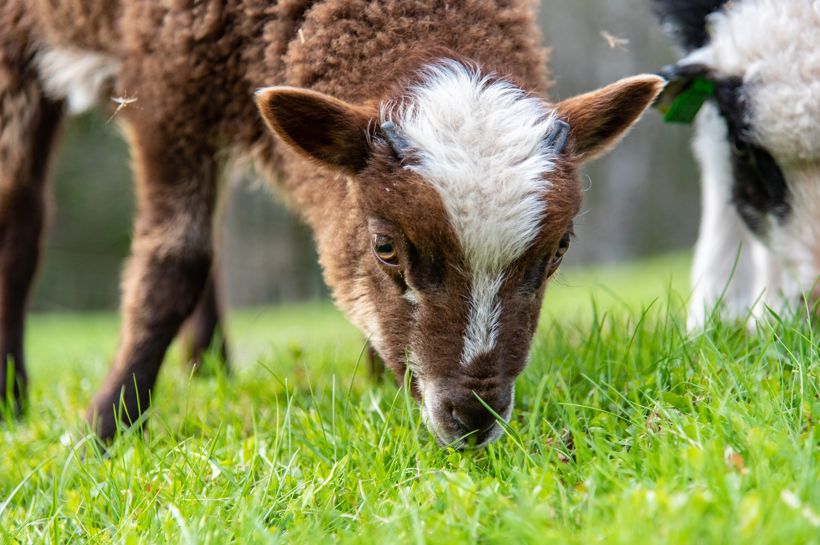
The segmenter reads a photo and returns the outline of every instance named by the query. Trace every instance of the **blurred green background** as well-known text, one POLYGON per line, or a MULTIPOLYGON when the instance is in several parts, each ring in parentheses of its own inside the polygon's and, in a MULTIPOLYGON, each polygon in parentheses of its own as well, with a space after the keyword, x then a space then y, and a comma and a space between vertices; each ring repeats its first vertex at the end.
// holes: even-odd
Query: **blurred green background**
MULTIPOLYGON (((107 123, 104 116, 92 113, 68 121, 53 178, 52 218, 32 305, 35 310, 76 310, 114 308, 118 302, 119 272, 129 247, 133 204, 133 190, 127 150, 114 123, 107 123)), ((615 262, 691 247, 697 232, 699 194, 696 171, 691 156, 689 127, 664 126, 655 112, 650 112, 613 154, 586 167, 584 177, 585 203, 576 228, 578 237, 569 255, 568 267, 615 262)), ((316 299, 327 297, 309 232, 276 202, 274 193, 259 180, 234 175, 226 181, 221 228, 220 268, 226 300, 233 307, 316 299)), ((546 41, 553 49, 551 67, 555 84, 552 98, 559 99, 596 88, 631 74, 654 71, 675 60, 675 54, 649 12, 647 0, 542 0, 539 17, 546 41)))

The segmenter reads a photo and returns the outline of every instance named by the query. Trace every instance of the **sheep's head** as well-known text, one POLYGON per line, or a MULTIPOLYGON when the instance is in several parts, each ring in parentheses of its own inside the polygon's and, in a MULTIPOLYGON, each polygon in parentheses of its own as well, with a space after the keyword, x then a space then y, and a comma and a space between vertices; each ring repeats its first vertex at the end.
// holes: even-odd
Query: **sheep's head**
MULTIPOLYGON (((432 65, 398 95, 371 107, 354 105, 308 90, 274 87, 259 91, 259 109, 272 130, 300 152, 348 176, 342 178, 349 188, 354 229, 332 248, 344 248, 349 266, 327 276, 340 305, 363 331, 388 366, 400 377, 410 368, 413 392, 421 401, 426 425, 442 444, 487 444, 501 433, 494 414, 509 419, 513 407, 514 381, 526 365, 547 281, 558 268, 572 238, 572 223, 582 200, 576 165, 611 148, 660 92, 662 79, 652 76, 630 78, 603 89, 550 106, 502 78, 489 77, 453 61, 432 65)), ((327 250, 320 243, 320 254, 326 267, 335 260, 322 254, 327 250)))
MULTIPOLYGON (((736 2, 711 15, 707 45, 691 53, 667 73, 672 81, 661 102, 686 101, 694 85, 700 84, 708 103, 699 116, 695 150, 716 199, 730 199, 739 217, 762 244, 747 248, 728 248, 728 252, 753 251, 755 263, 755 291, 766 287, 765 302, 774 307, 795 307, 806 294, 815 299, 820 298, 820 154, 820 56, 817 52, 817 32, 820 16, 816 3, 798 1, 794 2, 736 2)), ((750 296, 754 299, 763 295, 758 291, 750 296)))

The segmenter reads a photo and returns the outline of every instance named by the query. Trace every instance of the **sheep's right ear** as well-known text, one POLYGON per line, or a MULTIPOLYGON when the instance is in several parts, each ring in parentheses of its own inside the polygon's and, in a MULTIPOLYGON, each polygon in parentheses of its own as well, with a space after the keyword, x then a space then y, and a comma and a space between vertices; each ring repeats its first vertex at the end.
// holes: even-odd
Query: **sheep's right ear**
POLYGON ((359 172, 365 166, 370 153, 367 132, 372 117, 369 110, 316 91, 292 87, 270 87, 257 90, 256 101, 261 114, 269 128, 291 146, 304 155, 325 165, 351 173, 359 172))
POLYGON ((576 158, 581 162, 590 160, 601 156, 614 147, 623 137, 629 129, 640 117, 645 109, 649 107, 664 88, 665 82, 662 78, 654 75, 645 75, 626 78, 598 90, 561 101, 556 106, 559 117, 569 123, 576 158))

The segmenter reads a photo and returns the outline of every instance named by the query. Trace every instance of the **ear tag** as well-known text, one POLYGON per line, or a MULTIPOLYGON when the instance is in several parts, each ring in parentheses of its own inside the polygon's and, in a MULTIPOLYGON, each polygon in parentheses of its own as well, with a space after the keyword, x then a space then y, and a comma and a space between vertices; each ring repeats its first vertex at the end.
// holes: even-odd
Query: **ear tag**
POLYGON ((715 84, 710 80, 700 76, 694 78, 675 95, 666 97, 662 96, 656 107, 664 114, 664 121, 668 123, 676 123, 691 124, 706 100, 715 95, 715 84))

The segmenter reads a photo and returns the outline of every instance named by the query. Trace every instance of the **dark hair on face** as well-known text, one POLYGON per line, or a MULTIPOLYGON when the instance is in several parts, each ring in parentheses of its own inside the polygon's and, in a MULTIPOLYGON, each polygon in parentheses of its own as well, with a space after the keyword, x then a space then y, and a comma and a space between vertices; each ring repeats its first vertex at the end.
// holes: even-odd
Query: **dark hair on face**
POLYGON ((716 82, 715 102, 727 125, 729 142, 732 150, 732 164, 733 176, 732 199, 736 209, 743 220, 750 229, 759 236, 766 236, 766 217, 772 217, 779 222, 786 221, 792 210, 791 195, 781 168, 771 154, 753 138, 749 124, 748 102, 741 78, 730 78, 716 82))
POLYGON ((707 25, 707 16, 721 9, 730 0, 650 0, 652 10, 661 23, 671 33, 671 38, 688 51, 704 46, 708 40, 707 25))

